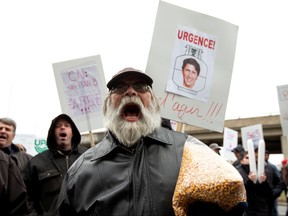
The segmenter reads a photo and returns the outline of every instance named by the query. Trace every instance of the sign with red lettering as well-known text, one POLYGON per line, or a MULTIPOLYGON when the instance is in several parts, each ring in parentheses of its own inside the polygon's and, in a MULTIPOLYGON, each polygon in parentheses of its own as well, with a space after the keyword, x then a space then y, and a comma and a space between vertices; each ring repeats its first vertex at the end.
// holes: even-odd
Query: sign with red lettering
POLYGON ((173 52, 169 70, 168 83, 167 81, 166 91, 184 96, 185 97, 195 99, 206 102, 209 98, 214 69, 215 56, 216 52, 216 44, 217 38, 204 32, 200 32, 192 28, 177 26, 173 52))
POLYGON ((250 139, 252 140, 254 145, 258 145, 259 141, 259 140, 264 139, 262 124, 257 124, 255 125, 248 126, 246 127, 242 127, 241 129, 242 143, 243 147, 247 150, 248 148, 247 143, 248 139, 250 139))
POLYGON ((281 86, 277 86, 278 95, 278 99, 280 111, 280 119, 282 128, 282 132, 284 136, 288 136, 288 85, 283 85, 281 86))
POLYGON ((146 69, 146 73, 153 78, 153 89, 157 96, 161 107, 161 113, 162 117, 186 124, 194 125, 216 131, 223 132, 227 102, 232 74, 236 45, 238 31, 238 27, 225 21, 164 2, 160 1, 149 55, 146 69))
POLYGON ((100 56, 93 56, 84 58, 67 61, 53 64, 54 73, 58 90, 62 111, 64 113, 68 114, 75 122, 80 132, 91 131, 95 129, 103 128, 103 119, 102 108, 104 99, 106 92, 106 83, 101 61, 100 56))
POLYGON ((238 132, 232 129, 225 127, 224 130, 223 143, 223 147, 231 152, 237 145, 238 143, 238 132))
POLYGON ((237 145, 238 143, 238 132, 232 129, 225 127, 224 128, 223 143, 223 147, 221 152, 221 156, 225 158, 228 161, 232 162, 232 163, 237 159, 232 151, 237 145))

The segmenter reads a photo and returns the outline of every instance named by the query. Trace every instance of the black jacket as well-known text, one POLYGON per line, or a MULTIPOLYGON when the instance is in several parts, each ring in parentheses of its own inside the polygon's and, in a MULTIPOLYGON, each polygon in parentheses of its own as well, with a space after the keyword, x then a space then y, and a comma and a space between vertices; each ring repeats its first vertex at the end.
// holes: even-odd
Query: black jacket
POLYGON ((56 205, 62 182, 65 174, 69 168, 87 148, 79 146, 81 140, 81 136, 76 126, 70 117, 64 114, 62 114, 55 118, 52 122, 50 128, 48 132, 47 141, 48 150, 38 154, 31 159, 27 171, 27 184, 28 194, 30 202, 30 207, 31 215, 52 215, 55 213, 56 205), (72 142, 73 144, 73 150, 70 152, 65 154, 56 148, 55 134, 55 125, 58 119, 65 118, 70 122, 72 128, 73 134, 72 142))
POLYGON ((242 176, 246 190, 247 196, 248 208, 246 213, 247 215, 264 216, 268 216, 272 215, 272 208, 274 200, 279 197, 283 189, 283 184, 279 176, 271 165, 266 163, 265 166, 265 173, 268 179, 264 182, 260 183, 258 181, 255 183, 251 181, 248 177, 249 171, 250 173, 249 165, 245 165, 239 164, 236 168, 242 176))
POLYGON ((12 143, 10 146, 0 150, 2 150, 2 151, 8 155, 13 159, 17 166, 20 170, 20 171, 23 176, 25 174, 24 171, 28 164, 30 159, 32 158, 32 155, 28 154, 27 153, 20 150, 16 145, 12 143))
MULTIPOLYGON (((153 133, 146 137, 142 138, 134 152, 120 145, 110 132, 103 140, 103 141, 84 153, 73 165, 66 175, 60 193, 57 206, 57 215, 84 215, 111 216, 115 215, 132 216, 144 215, 151 216, 170 216, 175 215, 172 206, 172 199, 181 164, 183 147, 188 135, 163 128, 158 128, 153 133)), ((218 206, 200 203, 200 205, 190 208, 193 215, 205 216, 206 215, 226 215, 218 206), (205 207, 200 209, 201 205, 205 207)), ((240 214, 231 214, 235 216, 240 214)))
POLYGON ((8 215, 24 215, 28 213, 26 188, 23 179, 19 170, 17 166, 13 160, 6 154, 0 150, 0 207, 1 215, 5 216, 8 215))

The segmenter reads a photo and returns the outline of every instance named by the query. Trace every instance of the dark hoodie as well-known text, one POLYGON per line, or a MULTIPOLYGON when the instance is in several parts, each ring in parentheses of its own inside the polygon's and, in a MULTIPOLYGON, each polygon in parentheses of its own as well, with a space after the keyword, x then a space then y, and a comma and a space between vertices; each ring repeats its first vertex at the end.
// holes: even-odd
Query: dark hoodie
POLYGON ((72 119, 67 115, 65 114, 61 114, 52 120, 52 122, 48 131, 47 140, 47 145, 50 151, 51 150, 57 150, 57 146, 54 133, 55 133, 56 123, 59 121, 57 120, 63 119, 67 120, 70 124, 72 129, 73 135, 72 140, 73 150, 77 148, 81 141, 81 137, 80 133, 72 119))
POLYGON ((49 130, 48 129, 47 142, 48 150, 38 154, 32 158, 29 164, 27 174, 29 176, 27 180, 27 186, 28 194, 29 198, 33 201, 30 206, 30 210, 32 215, 53 215, 56 208, 57 199, 60 192, 61 187, 64 176, 69 168, 87 148, 79 145, 81 140, 81 136, 80 133, 72 119, 66 114, 61 114, 52 120, 49 130), (61 119, 65 119, 70 123, 72 130, 73 134, 72 141, 72 150, 65 152, 58 150, 56 141, 55 136, 55 130, 57 121, 61 119))

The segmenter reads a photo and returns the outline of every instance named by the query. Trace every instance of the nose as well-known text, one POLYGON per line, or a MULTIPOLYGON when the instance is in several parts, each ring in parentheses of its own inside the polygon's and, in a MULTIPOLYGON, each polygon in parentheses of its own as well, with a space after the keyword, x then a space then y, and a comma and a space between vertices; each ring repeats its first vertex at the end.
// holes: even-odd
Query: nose
POLYGON ((135 90, 131 84, 130 84, 124 95, 127 96, 133 96, 137 95, 137 91, 135 90))

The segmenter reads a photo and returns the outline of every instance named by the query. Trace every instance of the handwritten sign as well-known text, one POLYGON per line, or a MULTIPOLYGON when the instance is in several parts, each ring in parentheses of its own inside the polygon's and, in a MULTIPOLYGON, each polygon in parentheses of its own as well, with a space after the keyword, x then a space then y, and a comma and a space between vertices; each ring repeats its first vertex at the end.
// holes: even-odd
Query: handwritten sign
POLYGON ((106 92, 106 84, 101 61, 100 56, 93 56, 84 58, 67 61, 53 64, 54 72, 55 77, 62 110, 62 112, 68 114, 75 122, 80 132, 90 131, 101 128, 103 128, 103 119, 102 108, 104 99, 106 92))
POLYGON ((236 158, 234 153, 231 151, 237 146, 238 142, 238 132, 232 129, 225 127, 224 126, 223 144, 223 148, 221 154, 226 160, 234 162, 237 158, 236 158))
POLYGON ((237 146, 238 142, 238 132, 232 129, 225 127, 224 130, 224 136, 223 147, 226 149, 231 151, 237 146))
POLYGON ((259 141, 262 139, 264 140, 262 124, 258 124, 249 126, 245 127, 242 127, 241 130, 242 142, 244 149, 248 150, 247 149, 247 143, 248 139, 252 141, 254 145, 258 145, 259 141))
MULTIPOLYGON (((219 19, 199 13, 164 2, 160 1, 147 65, 146 72, 154 80, 153 88, 159 100, 162 117, 186 124, 194 125, 216 131, 223 132, 227 102, 231 79, 237 38, 238 27, 219 19), (200 69, 200 72, 192 88, 185 87, 182 69, 185 59, 190 59, 186 61, 197 61, 198 65, 194 67, 200 69)), ((193 84, 192 78, 187 78, 193 84)))
POLYGON ((288 136, 288 85, 284 85, 282 86, 277 86, 278 94, 278 99, 280 111, 280 118, 282 129, 283 134, 284 136, 288 136))

